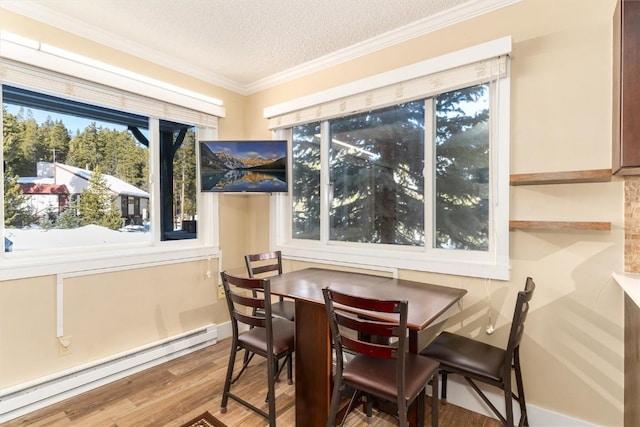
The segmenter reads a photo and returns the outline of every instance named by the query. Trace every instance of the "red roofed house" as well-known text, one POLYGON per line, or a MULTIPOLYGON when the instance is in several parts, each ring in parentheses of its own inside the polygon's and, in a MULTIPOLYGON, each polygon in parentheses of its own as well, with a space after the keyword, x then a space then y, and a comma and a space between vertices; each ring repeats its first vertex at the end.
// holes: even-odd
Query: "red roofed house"
POLYGON ((33 213, 40 217, 50 213, 60 214, 67 207, 70 193, 65 184, 49 184, 32 182, 30 183, 19 183, 20 189, 22 193, 29 196, 27 202, 31 207, 33 213))

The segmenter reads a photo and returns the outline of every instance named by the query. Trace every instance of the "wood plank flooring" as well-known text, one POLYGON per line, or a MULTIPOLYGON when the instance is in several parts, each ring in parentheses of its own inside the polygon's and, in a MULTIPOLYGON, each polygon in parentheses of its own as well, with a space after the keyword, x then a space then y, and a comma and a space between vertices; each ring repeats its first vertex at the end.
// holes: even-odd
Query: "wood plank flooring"
MULTIPOLYGON (((158 426, 177 427, 206 411, 210 412, 229 427, 252 427, 265 426, 269 423, 262 417, 233 401, 229 400, 227 413, 221 414, 219 409, 229 353, 231 340, 225 339, 211 346, 80 395, 1 424, 0 427, 28 426, 33 427, 57 426, 100 427, 135 427, 158 426)), ((264 359, 256 358, 232 390, 258 406, 267 409, 264 400, 266 395, 265 368, 264 359)), ((463 409, 451 404, 440 405, 440 427, 500 427, 499 421, 463 409)), ((295 426, 294 385, 288 385, 283 372, 283 380, 276 385, 277 425, 282 426, 295 426)), ((398 425, 393 417, 375 411, 371 427, 385 427, 398 425)), ((368 425, 361 411, 354 411, 347 419, 345 426, 351 427, 368 425)), ((427 425, 430 425, 430 401, 427 397, 426 409, 427 425)), ((241 366, 241 354, 235 366, 241 366)))

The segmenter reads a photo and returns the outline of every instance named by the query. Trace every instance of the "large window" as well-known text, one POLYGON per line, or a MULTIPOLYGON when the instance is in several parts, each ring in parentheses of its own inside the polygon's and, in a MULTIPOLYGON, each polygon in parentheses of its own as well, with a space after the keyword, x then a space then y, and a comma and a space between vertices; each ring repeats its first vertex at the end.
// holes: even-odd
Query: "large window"
MULTIPOLYGON (((328 121, 328 137, 329 203, 328 220, 330 241, 370 243, 421 247, 425 245, 425 236, 431 234, 425 227, 425 208, 433 211, 435 232, 429 245, 436 248, 475 250, 488 250, 489 217, 488 213, 489 135, 489 84, 484 84, 441 94, 434 98, 412 102, 328 121), (430 165, 431 176, 425 179, 425 139, 430 150, 434 151, 434 164, 430 165), (425 182, 435 184, 434 200, 425 202, 425 182), (425 138, 425 120, 436 133, 425 138), (436 113, 430 117, 425 116, 425 104, 436 113)), ((294 200, 292 204, 293 237, 320 240, 320 169, 321 135, 319 122, 293 127, 293 178, 294 200)))
MULTIPOLYGON (((290 112, 273 116, 272 123, 278 137, 289 136, 291 140, 292 178, 290 195, 274 202, 277 246, 292 258, 400 268, 504 279, 508 277, 508 76, 505 58, 490 58, 487 63, 470 65, 364 92, 356 92, 351 97, 330 99, 318 105, 298 109, 288 106, 290 112), (307 120, 315 115, 327 115, 326 119, 307 120), (389 103, 400 92, 401 102, 389 103), (478 70, 491 70, 478 79, 478 70), (416 93, 408 92, 407 87, 415 87, 416 93)), ((367 82, 357 82, 357 87, 365 87, 367 82)))
MULTIPOLYGON (((106 83, 113 78, 110 86, 10 60, 0 61, 3 115, 3 178, 2 189, 3 207, 0 228, 5 239, 5 252, 0 258, 0 279, 92 269, 124 268, 143 264, 181 261, 217 255, 216 208, 217 197, 197 192, 197 139, 216 139, 217 117, 195 109, 206 104, 200 99, 120 76, 76 63, 75 56, 69 66, 70 73, 90 78, 99 73, 106 83), (184 105, 168 104, 155 91, 160 91, 184 105), (157 98, 148 98, 133 92, 147 87, 157 98), (121 84, 125 85, 124 90, 114 89, 121 84)), ((61 68, 68 63, 59 58, 51 63, 61 68)), ((18 46, 12 46, 8 53, 22 52, 18 46)), ((38 59, 29 52, 26 57, 38 59)))
POLYGON ((197 198, 196 181, 195 127, 163 120, 158 121, 160 138, 160 219, 151 217, 149 170, 149 120, 140 116, 107 109, 4 85, 3 91, 4 215, 4 230, 12 252, 68 247, 102 246, 112 244, 151 241, 151 222, 159 224, 161 241, 196 239, 197 198), (117 123, 105 121, 118 119, 117 123))

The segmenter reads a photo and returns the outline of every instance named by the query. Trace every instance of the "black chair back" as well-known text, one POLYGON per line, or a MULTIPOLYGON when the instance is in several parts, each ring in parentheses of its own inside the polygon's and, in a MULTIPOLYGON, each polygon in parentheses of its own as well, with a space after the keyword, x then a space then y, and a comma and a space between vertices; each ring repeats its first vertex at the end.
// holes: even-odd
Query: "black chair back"
POLYGON ((273 275, 282 274, 282 258, 281 251, 272 251, 274 252, 269 252, 245 255, 245 261, 249 277, 252 278, 259 274, 270 273, 273 275))
MULTIPOLYGON (((289 384, 292 384, 292 355, 295 348, 294 335, 294 323, 288 320, 272 317, 271 302, 270 281, 265 279, 236 277, 221 271, 221 276, 232 327, 232 334, 233 338, 221 404, 221 412, 226 412, 228 399, 232 399, 255 411, 268 419, 270 426, 275 426, 276 420, 275 393, 275 384, 279 374, 278 361, 284 358, 286 362, 289 384), (267 399, 268 411, 263 410, 245 398, 231 392, 231 386, 236 383, 255 355, 259 355, 267 359, 267 399), (245 350, 245 355, 240 373, 233 377, 236 353, 241 350, 245 350)), ((282 364, 280 369, 286 365, 282 364)))
MULTIPOLYGON (((282 258, 281 251, 268 252, 244 255, 248 274, 250 278, 260 277, 265 278, 282 274, 282 258)), ((291 300, 280 297, 271 306, 272 315, 278 317, 292 321, 295 320, 295 303, 291 300)), ((258 309, 257 313, 262 313, 258 309)))
POLYGON ((513 318, 510 330, 509 339, 506 349, 508 360, 512 360, 515 349, 519 347, 524 331, 524 326, 528 313, 531 299, 532 299, 535 288, 535 283, 531 277, 527 277, 524 290, 518 292, 513 318))
POLYGON ((468 383, 505 426, 512 427, 514 423, 513 399, 518 402, 520 409, 520 418, 517 425, 528 426, 528 418, 520 358, 520 345, 524 332, 524 327, 528 314, 535 287, 535 283, 531 277, 527 277, 524 290, 518 292, 508 339, 507 347, 503 349, 469 337, 445 331, 441 332, 421 353, 440 362, 442 378, 442 401, 446 400, 448 374, 458 374, 463 376, 468 383), (501 389, 504 396, 504 415, 475 382, 488 384, 501 389), (512 390, 512 371, 515 382, 517 393, 512 390))
POLYGON ((270 332, 271 326, 271 305, 264 302, 270 300, 270 284, 269 280, 265 279, 243 278, 229 275, 224 271, 221 274, 226 300, 230 315, 232 324, 232 331, 235 337, 239 332, 241 323, 247 325, 251 328, 258 327, 267 329, 267 339, 273 334, 270 332), (256 311, 262 310, 266 315, 257 315, 256 311), (250 294, 242 291, 244 290, 251 291, 250 294))

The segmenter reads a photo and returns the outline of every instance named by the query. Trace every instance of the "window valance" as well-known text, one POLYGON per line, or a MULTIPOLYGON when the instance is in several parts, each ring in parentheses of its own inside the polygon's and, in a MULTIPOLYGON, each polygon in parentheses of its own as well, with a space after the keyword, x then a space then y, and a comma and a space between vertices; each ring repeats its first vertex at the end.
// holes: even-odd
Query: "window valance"
POLYGON ((511 51, 511 37, 507 37, 424 61, 334 88, 315 94, 265 108, 264 117, 269 119, 269 129, 287 128, 294 125, 333 118, 401 103, 434 95, 440 93, 501 78, 506 76, 508 63, 508 55, 511 51))

